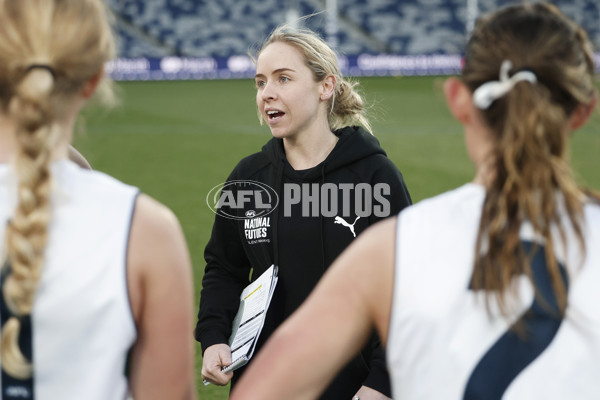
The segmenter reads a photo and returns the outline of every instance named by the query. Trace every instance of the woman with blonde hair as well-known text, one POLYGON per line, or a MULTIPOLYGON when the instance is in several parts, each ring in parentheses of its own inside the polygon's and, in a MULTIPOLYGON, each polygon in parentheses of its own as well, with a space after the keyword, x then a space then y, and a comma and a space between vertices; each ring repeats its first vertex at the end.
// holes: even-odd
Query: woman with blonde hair
MULTIPOLYGON (((205 250, 206 265, 196 335, 204 348, 202 377, 212 383, 224 385, 233 377, 233 385, 243 373, 243 369, 225 373, 220 370, 231 363, 231 348, 227 345, 242 289, 273 264, 278 265, 278 281, 258 344, 257 350, 276 327, 303 302, 328 267, 344 248, 372 224, 401 210, 411 202, 402 176, 371 133, 363 101, 354 84, 343 78, 338 66, 336 54, 319 36, 310 30, 281 26, 270 35, 256 57, 256 101, 260 121, 268 125, 273 137, 259 152, 242 160, 232 172, 225 187, 235 200, 254 188, 269 187, 271 194, 280 201, 265 213, 263 201, 251 197, 237 208, 231 202, 218 210, 211 238, 205 250)), ((384 356, 378 338, 374 335, 366 346, 352 358, 322 396, 327 400, 347 399, 357 395, 363 400, 388 398, 390 391, 384 356)))
POLYGON ((193 297, 191 268, 185 241, 177 219, 167 208, 136 189, 99 172, 82 169, 68 159, 74 124, 80 110, 104 81, 104 64, 114 56, 114 42, 105 7, 101 0, 1 0, 0 8, 0 240, 3 250, 0 305, 1 327, 1 398, 6 399, 123 399, 130 393, 137 399, 195 399, 193 342, 187 336, 192 328, 191 305, 193 297))
POLYGON ((444 88, 451 112, 463 124, 468 153, 477 170, 473 182, 418 204, 367 231, 335 263, 303 307, 274 334, 236 388, 231 399, 315 399, 338 370, 376 327, 385 345, 395 399, 596 399, 600 397, 600 312, 600 246, 600 197, 580 188, 573 180, 567 156, 567 144, 572 132, 584 124, 597 102, 592 48, 585 32, 548 3, 507 7, 480 19, 468 44, 462 78, 448 78, 444 88))

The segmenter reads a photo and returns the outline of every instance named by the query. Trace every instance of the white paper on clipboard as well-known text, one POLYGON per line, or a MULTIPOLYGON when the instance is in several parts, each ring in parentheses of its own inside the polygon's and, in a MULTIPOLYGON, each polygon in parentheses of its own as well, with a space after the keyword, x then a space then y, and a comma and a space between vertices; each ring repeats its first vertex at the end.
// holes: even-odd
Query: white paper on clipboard
POLYGON ((232 351, 232 364, 222 370, 226 372, 235 370, 246 364, 252 356, 261 331, 264 324, 266 314, 272 298, 278 278, 277 275, 278 267, 273 265, 260 276, 260 277, 245 288, 240 297, 240 306, 233 323, 232 332, 229 342, 230 347, 232 351))

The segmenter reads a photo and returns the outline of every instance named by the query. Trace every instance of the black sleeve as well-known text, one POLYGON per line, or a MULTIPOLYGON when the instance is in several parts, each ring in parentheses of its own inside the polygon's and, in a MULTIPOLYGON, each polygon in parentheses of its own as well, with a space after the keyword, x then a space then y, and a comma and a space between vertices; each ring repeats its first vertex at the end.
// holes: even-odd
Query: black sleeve
MULTIPOLYGON (((387 366, 385 352, 380 340, 379 335, 375 332, 371 337, 367 345, 362 352, 363 356, 370 366, 370 371, 363 385, 378 391, 391 398, 391 388, 390 379, 387 370, 387 366)), ((373 183, 387 183, 390 188, 390 194, 384 197, 389 200, 390 210, 389 216, 395 216, 403 209, 413 203, 401 173, 395 165, 386 157, 380 168, 378 168, 374 176, 373 183)), ((371 224, 383 219, 387 217, 371 216, 371 224)))
POLYGON ((370 369, 369 373, 363 385, 378 391, 388 397, 391 397, 391 384, 389 375, 387 369, 385 350, 380 341, 378 334, 374 332, 365 348, 363 349, 362 354, 368 362, 370 369))
MULTIPOLYGON (((231 333, 232 323, 239 306, 239 297, 244 287, 248 285, 251 266, 243 247, 238 228, 238 220, 216 215, 210 239, 205 249, 204 255, 206 263, 202 284, 197 324, 195 330, 195 337, 201 344, 202 352, 211 345, 222 343, 227 343, 231 333)), ((228 180, 232 180, 233 173, 228 180)))

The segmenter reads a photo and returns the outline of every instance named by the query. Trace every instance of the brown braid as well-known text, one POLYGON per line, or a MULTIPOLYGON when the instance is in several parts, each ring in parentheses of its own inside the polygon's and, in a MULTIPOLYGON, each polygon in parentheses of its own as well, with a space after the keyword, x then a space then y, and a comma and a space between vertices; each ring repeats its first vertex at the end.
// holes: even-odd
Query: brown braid
POLYGON ((568 223, 585 251, 581 223, 584 193, 574 182, 567 158, 568 119, 578 106, 592 104, 596 94, 593 78, 594 73, 591 45, 584 31, 565 17, 552 5, 539 3, 505 8, 479 21, 469 42, 463 75, 464 82, 473 90, 488 81, 497 80, 501 63, 509 59, 513 65, 512 74, 521 69, 529 69, 537 75, 538 83, 520 82, 506 95, 496 101, 482 113, 494 136, 495 149, 493 154, 495 177, 487 189, 476 247, 476 259, 472 287, 496 294, 502 311, 507 312, 503 294, 517 274, 531 275, 528 259, 521 246, 519 231, 525 221, 531 223, 535 232, 544 239, 548 271, 561 313, 566 309, 566 289, 561 277, 555 253, 555 240, 550 229, 557 226, 561 239, 565 241, 565 227, 559 211, 563 207, 568 216, 568 223))

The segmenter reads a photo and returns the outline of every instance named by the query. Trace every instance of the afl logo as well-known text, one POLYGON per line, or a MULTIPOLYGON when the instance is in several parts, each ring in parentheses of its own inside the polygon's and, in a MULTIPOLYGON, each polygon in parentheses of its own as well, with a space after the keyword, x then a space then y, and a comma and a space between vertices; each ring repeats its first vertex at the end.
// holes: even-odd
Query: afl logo
POLYGON ((277 206, 279 201, 278 195, 270 186, 260 182, 248 180, 237 180, 219 184, 212 188, 207 195, 206 200, 208 207, 218 215, 227 218, 240 220, 266 216, 272 212, 277 206))

